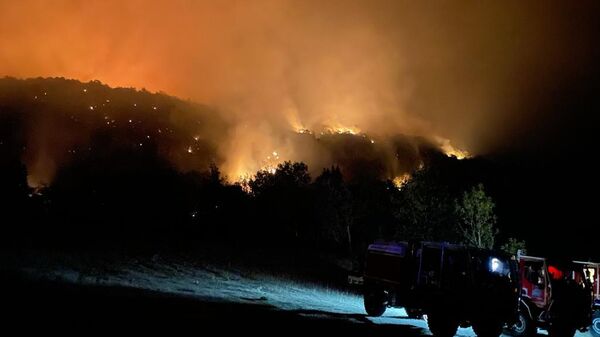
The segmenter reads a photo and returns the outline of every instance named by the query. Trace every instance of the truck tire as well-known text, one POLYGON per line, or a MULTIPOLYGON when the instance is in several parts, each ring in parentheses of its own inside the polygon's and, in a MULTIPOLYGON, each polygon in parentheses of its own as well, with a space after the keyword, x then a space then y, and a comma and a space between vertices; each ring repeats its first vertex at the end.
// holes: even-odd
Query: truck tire
POLYGON ((387 294, 385 290, 379 287, 375 286, 366 286, 365 291, 363 297, 365 310, 368 316, 377 317, 383 315, 386 309, 387 305, 387 294))
POLYGON ((569 322, 565 321, 557 320, 550 325, 548 329, 548 335, 551 337, 572 337, 575 335, 576 329, 574 325, 569 322))
POLYGON ((592 319, 592 323, 590 327, 589 328, 590 334, 594 337, 600 337, 600 310, 596 310, 593 312, 592 319))
POLYGON ((521 311, 518 315, 517 322, 511 327, 510 332, 512 336, 519 337, 531 337, 536 335, 537 329, 534 323, 530 317, 525 313, 521 311))
POLYGON ((448 316, 440 311, 436 311, 428 314, 428 319, 427 321, 429 329, 435 337, 452 337, 456 334, 459 324, 458 320, 448 316))
POLYGON ((478 337, 497 337, 501 335, 503 328, 504 324, 493 319, 484 319, 477 321, 473 322, 473 329, 475 333, 478 337))

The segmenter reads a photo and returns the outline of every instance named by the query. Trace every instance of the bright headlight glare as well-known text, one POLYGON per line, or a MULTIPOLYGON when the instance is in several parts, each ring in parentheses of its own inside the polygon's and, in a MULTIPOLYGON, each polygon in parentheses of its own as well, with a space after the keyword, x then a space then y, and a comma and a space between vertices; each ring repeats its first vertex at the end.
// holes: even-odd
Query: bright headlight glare
POLYGON ((492 272, 498 272, 502 270, 502 263, 499 259, 495 258, 492 258, 490 262, 490 267, 492 272))

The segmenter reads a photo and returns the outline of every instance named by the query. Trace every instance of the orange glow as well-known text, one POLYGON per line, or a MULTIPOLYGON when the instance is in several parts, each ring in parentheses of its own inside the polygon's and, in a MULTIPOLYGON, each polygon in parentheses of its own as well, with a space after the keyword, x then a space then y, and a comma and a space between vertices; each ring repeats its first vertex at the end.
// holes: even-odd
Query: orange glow
POLYGON ((345 134, 356 135, 360 133, 360 129, 356 127, 340 126, 336 126, 334 127, 326 127, 325 130, 326 132, 338 134, 345 134))
POLYGON ((395 177, 394 178, 392 181, 395 187, 399 189, 403 189, 401 188, 410 180, 411 176, 410 174, 406 173, 395 177))
MULTIPOLYGON (((87 81, 98 80, 111 86, 133 87, 164 92, 214 107, 231 128, 211 135, 218 148, 219 166, 230 180, 249 174, 282 160, 266 159, 276 149, 288 160, 304 160, 315 173, 333 163, 330 155, 310 152, 305 146, 297 143, 293 132, 319 137, 326 134, 370 136, 365 140, 387 152, 385 156, 391 162, 394 157, 385 140, 399 134, 411 134, 429 139, 438 134, 450 135, 462 144, 470 144, 471 133, 485 123, 477 123, 465 128, 461 118, 445 118, 455 114, 479 117, 495 100, 494 92, 511 60, 493 67, 501 73, 487 73, 483 80, 478 69, 457 65, 453 44, 440 43, 439 31, 421 23, 436 18, 428 8, 415 4, 356 2, 333 0, 329 2, 276 0, 246 1, 188 1, 182 0, 130 1, 25 0, 0 2, 0 76, 33 77, 59 76, 87 81), (473 92, 467 84, 457 88, 455 69, 462 69, 481 91, 473 92)), ((468 152, 454 148, 448 140, 439 145, 445 153, 460 159, 469 157, 468 152)), ((469 47, 480 38, 470 32, 481 31, 470 27, 468 31, 455 32, 469 47)), ((471 12, 475 26, 490 26, 489 18, 479 16, 471 12)), ((89 102, 89 111, 97 111, 114 102, 89 102)), ((197 154, 198 148, 183 144, 177 151, 184 154, 197 154)), ((388 177, 397 174, 394 163, 388 163, 388 177)), ((36 166, 36 154, 30 154, 28 166, 36 166)), ((152 111, 163 112, 167 107, 151 106, 152 111)), ((61 165, 61 158, 52 158, 53 165, 61 165)), ((195 141, 207 136, 191 133, 195 141)), ((87 86, 81 93, 92 96, 87 86)), ((486 118, 469 118, 482 122, 486 118)), ((115 125, 111 119, 104 124, 115 125)))
MULTIPOLYGON (((574 40, 568 30, 588 32, 591 20, 579 20, 576 29, 570 26, 569 4, 485 2, 474 6, 463 3, 447 2, 434 6, 420 1, 272 0, 241 1, 237 0, 128 0, 79 1, 0 0, 0 74, 22 78, 58 76, 86 81, 98 80, 111 86, 133 87, 164 92, 217 108, 232 128, 217 139, 220 165, 228 176, 260 168, 262 160, 271 148, 280 149, 291 160, 310 158, 291 143, 290 126, 299 133, 369 134, 377 143, 400 133, 430 138, 440 134, 470 151, 459 150, 445 141, 439 145, 446 154, 460 159, 503 145, 502 135, 511 134, 518 121, 532 120, 539 102, 528 102, 536 97, 520 93, 535 93, 565 82, 596 61, 589 49, 597 37, 582 33, 574 40), (515 82, 516 73, 524 79, 515 82)), ((101 106, 89 105, 90 109, 99 110, 101 106)), ((89 94, 89 88, 82 88, 82 94, 89 94)), ((326 166, 325 158, 317 165, 326 166)), ((40 92, 36 100, 47 94, 40 92)))
POLYGON ((471 157, 471 155, 468 151, 456 148, 450 142, 450 140, 439 137, 435 137, 441 150, 448 156, 451 157, 455 157, 460 160, 471 157))

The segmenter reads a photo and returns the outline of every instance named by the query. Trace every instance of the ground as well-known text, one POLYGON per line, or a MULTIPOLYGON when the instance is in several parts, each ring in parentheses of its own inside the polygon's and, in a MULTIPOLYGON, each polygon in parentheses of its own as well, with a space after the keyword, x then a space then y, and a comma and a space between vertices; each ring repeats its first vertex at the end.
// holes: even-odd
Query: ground
MULTIPOLYGON (((233 267, 217 267, 207 264, 168 261, 156 256, 148 259, 129 259, 118 263, 96 264, 94 268, 78 263, 47 264, 22 268, 18 274, 4 278, 4 306, 10 308, 7 322, 17 324, 22 328, 61 329, 93 326, 103 330, 125 326, 139 331, 160 328, 178 329, 191 327, 200 331, 209 328, 225 332, 238 331, 241 327, 246 333, 291 332, 319 333, 323 329, 335 329, 337 335, 400 336, 420 336, 431 335, 424 320, 407 319, 404 309, 389 308, 382 317, 372 318, 365 315, 361 296, 351 292, 341 291, 310 283, 291 280, 281 275, 249 272, 233 267)), ((471 328, 460 328, 457 336, 475 336, 471 328)))

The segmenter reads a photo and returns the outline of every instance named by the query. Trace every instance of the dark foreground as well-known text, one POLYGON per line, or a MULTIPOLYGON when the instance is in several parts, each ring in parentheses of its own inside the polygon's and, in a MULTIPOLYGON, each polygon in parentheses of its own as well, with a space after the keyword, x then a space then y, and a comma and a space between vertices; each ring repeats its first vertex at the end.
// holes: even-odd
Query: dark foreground
POLYGON ((167 331, 171 333, 202 334, 233 333, 246 335, 265 334, 292 335, 311 333, 318 334, 333 333, 337 336, 421 336, 429 333, 425 330, 411 325, 393 324, 376 324, 370 321, 362 314, 342 314, 314 311, 284 311, 258 302, 246 304, 211 301, 196 297, 174 295, 127 287, 78 285, 46 281, 31 281, 18 277, 2 275, 2 329, 6 332, 16 328, 20 334, 32 331, 86 335, 100 331, 117 335, 124 331, 141 332, 167 331))

